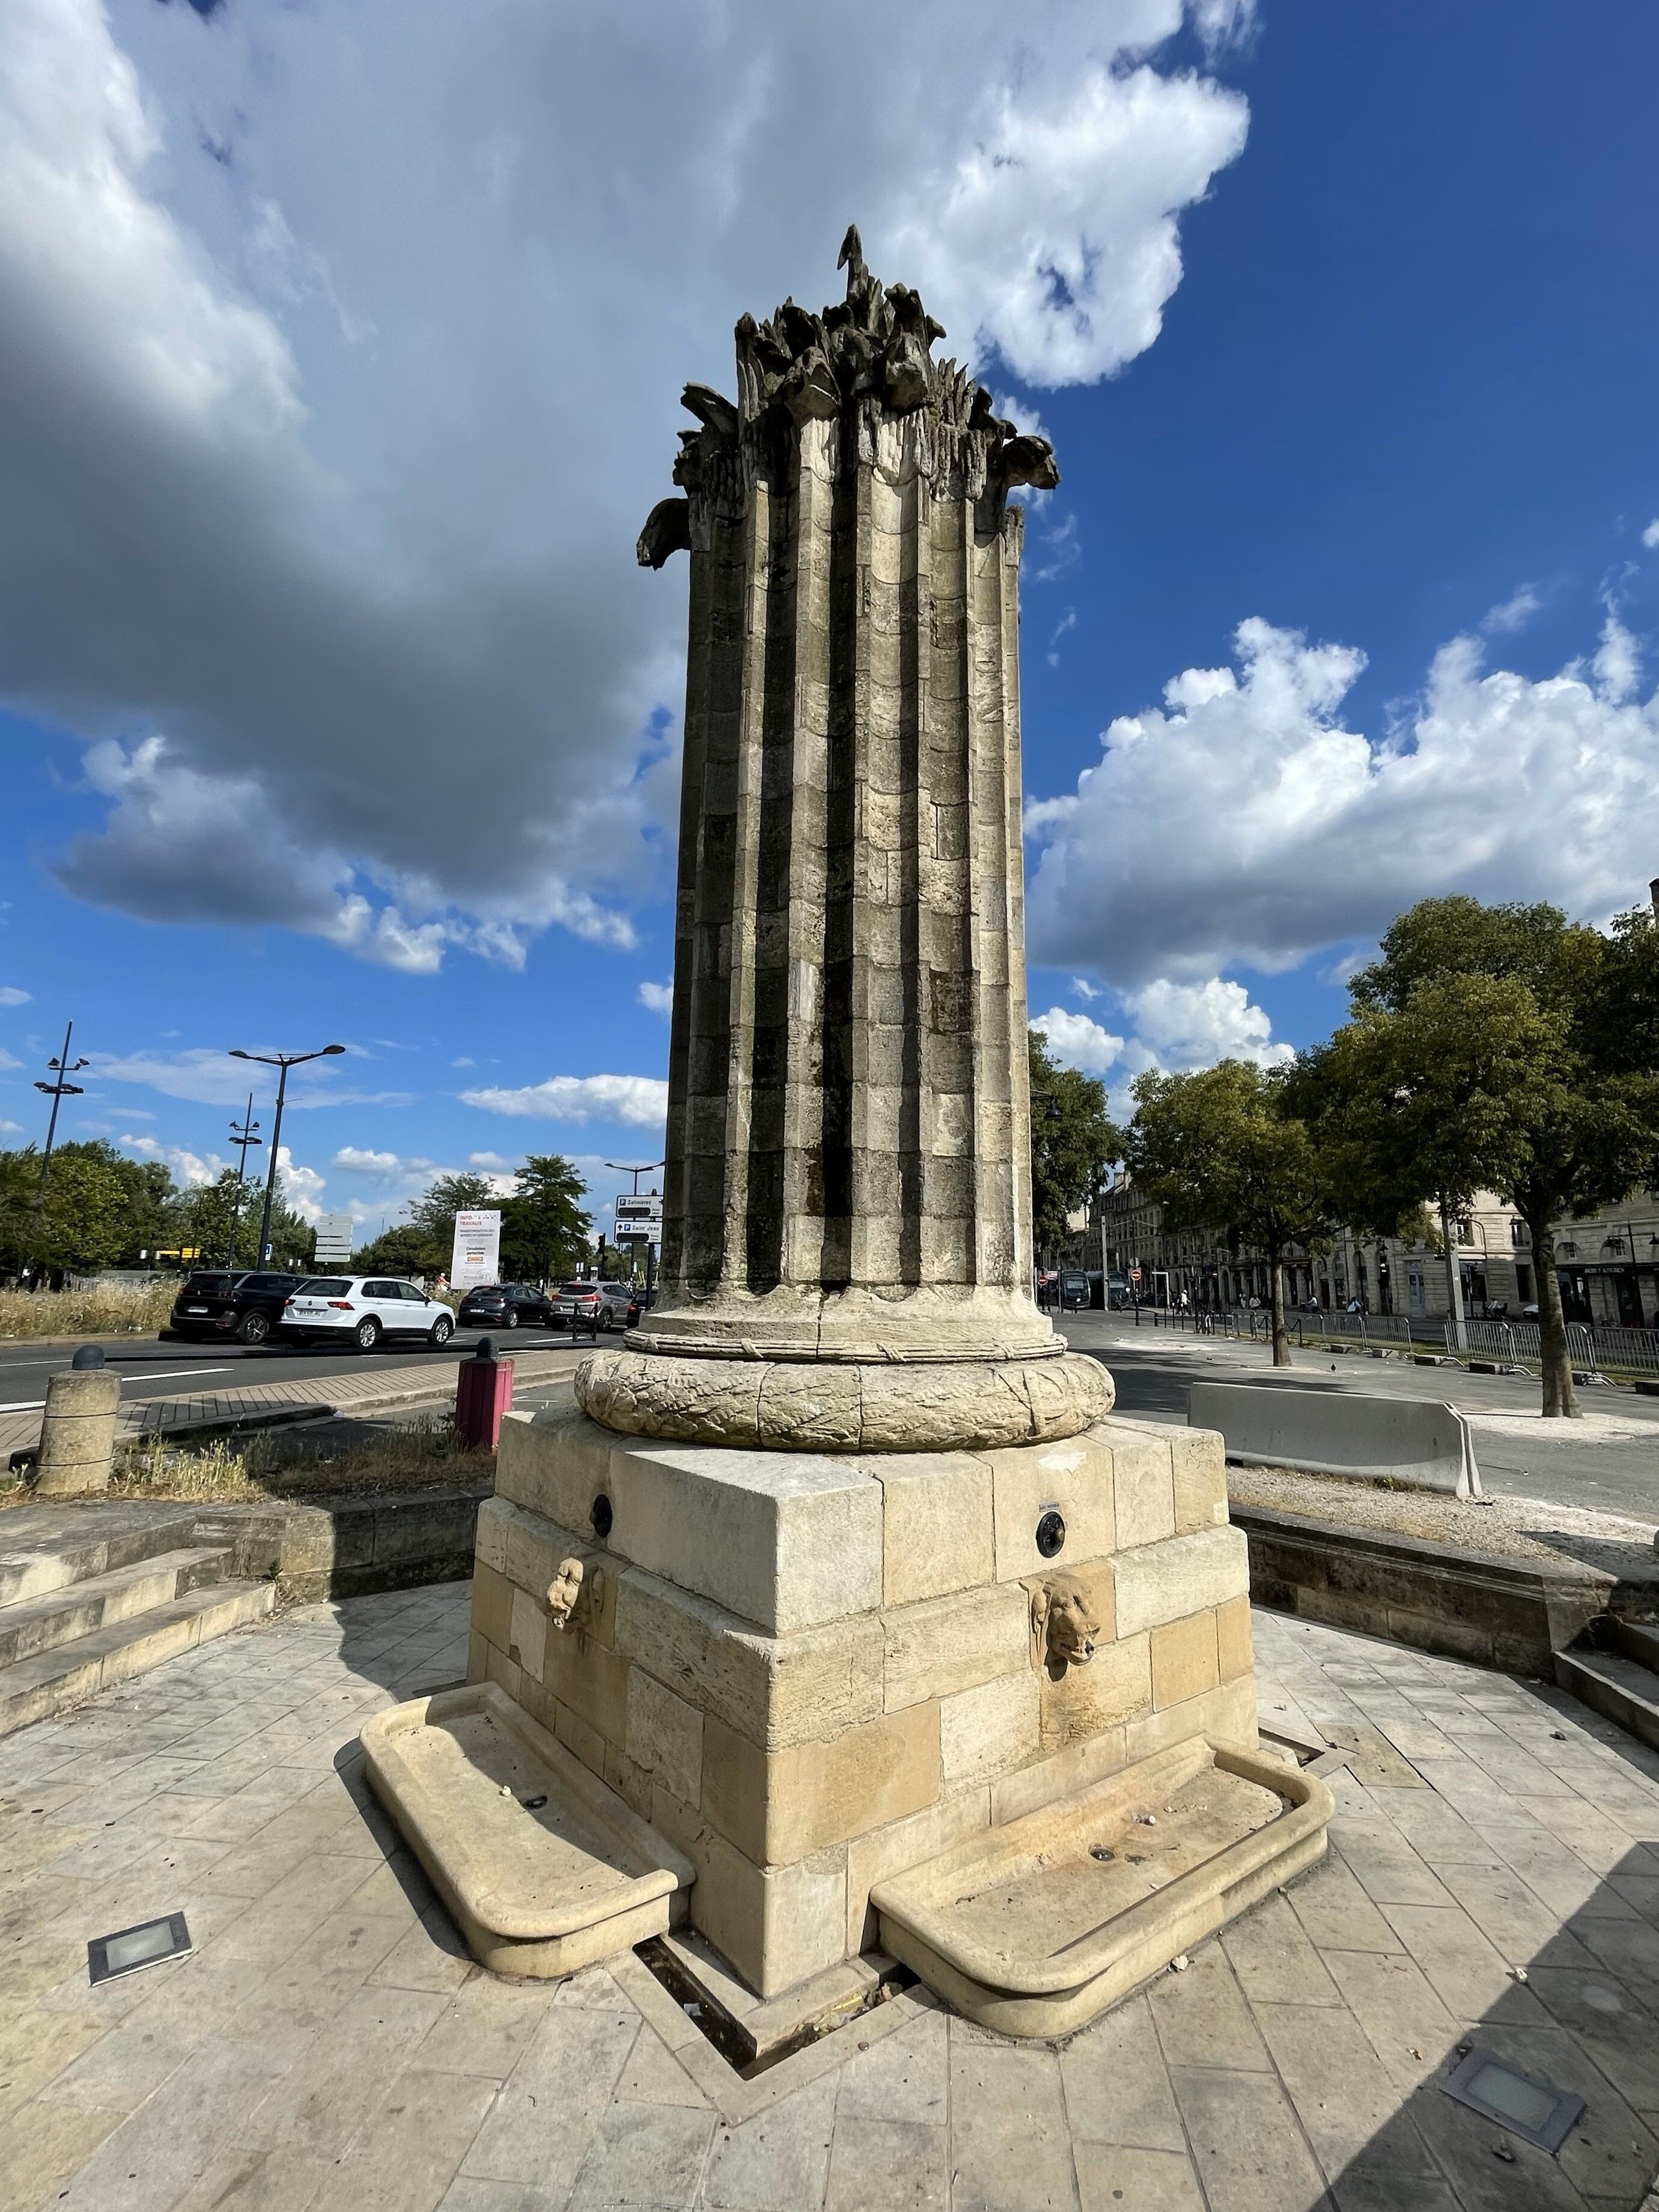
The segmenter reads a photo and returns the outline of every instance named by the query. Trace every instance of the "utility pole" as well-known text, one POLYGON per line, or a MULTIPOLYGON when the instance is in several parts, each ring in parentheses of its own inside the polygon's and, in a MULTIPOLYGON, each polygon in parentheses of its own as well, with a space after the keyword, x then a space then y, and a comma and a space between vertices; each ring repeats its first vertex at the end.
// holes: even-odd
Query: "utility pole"
POLYGON ((1453 1239, 1449 1197, 1443 1191, 1440 1195, 1440 1216, 1448 1278, 1449 1310, 1454 1328, 1454 1348, 1460 1352, 1468 1350, 1468 1334, 1465 1318, 1457 1249, 1453 1239))
POLYGON ((256 1133, 261 1125, 252 1117, 253 1094, 250 1091, 242 1124, 230 1124, 230 1133, 233 1142, 240 1147, 240 1160, 227 1265, 234 1267, 247 1152, 249 1147, 261 1145, 263 1140, 256 1133))
POLYGON ((347 1048, 342 1044, 335 1043, 309 1053, 265 1054, 252 1054, 240 1048, 231 1048, 229 1056, 278 1066, 280 1073, 263 1209, 257 1265, 263 1269, 269 1257, 270 1218, 273 1208, 275 1182, 278 1164, 281 1127, 285 1099, 286 1078, 289 1068, 320 1057, 343 1054, 347 1048))
POLYGON ((62 1097, 70 1095, 83 1095, 83 1088, 67 1079, 89 1064, 85 1056, 70 1062, 70 1051, 74 1023, 68 1023, 61 1056, 48 1060, 48 1066, 58 1079, 52 1082, 36 1080, 35 1088, 52 1097, 48 1131, 31 1221, 29 1248, 31 1256, 39 1233, 47 1189, 51 1161, 55 1142, 56 1127, 62 1097))

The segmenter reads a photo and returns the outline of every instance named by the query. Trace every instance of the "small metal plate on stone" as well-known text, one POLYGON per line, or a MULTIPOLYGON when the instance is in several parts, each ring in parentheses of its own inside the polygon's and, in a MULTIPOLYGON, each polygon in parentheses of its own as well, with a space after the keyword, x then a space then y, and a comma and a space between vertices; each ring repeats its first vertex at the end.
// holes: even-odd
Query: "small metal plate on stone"
POLYGON ((1517 2070, 1488 2050, 1475 2045, 1441 2087, 1448 2096, 1501 2125, 1534 2146, 1554 2155, 1586 2110, 1583 2099, 1517 2070))
POLYGON ((1047 1559, 1058 1556, 1065 1543, 1066 1531, 1063 1516, 1057 1508, 1048 1507, 1042 1512, 1036 1526, 1035 1540, 1040 1555, 1047 1559))
POLYGON ((595 1496, 590 1512, 590 1522, 596 1537, 602 1542, 609 1537, 613 1523, 613 1510, 611 1499, 603 1492, 595 1496))
POLYGON ((188 1954, 193 1948, 184 1913, 177 1912, 88 1942, 88 1953, 90 1984, 96 1985, 152 1965, 188 1954))

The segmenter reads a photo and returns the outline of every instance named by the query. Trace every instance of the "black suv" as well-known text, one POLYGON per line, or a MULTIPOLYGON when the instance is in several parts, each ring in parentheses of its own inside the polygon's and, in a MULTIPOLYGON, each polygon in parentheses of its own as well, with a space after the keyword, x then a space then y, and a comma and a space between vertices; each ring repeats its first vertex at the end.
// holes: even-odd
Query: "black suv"
POLYGON ((295 1274, 222 1271, 194 1273, 185 1279, 178 1294, 164 1337, 200 1339, 233 1337, 246 1346, 263 1345, 274 1335, 285 1301, 306 1278, 295 1274))
POLYGON ((549 1294, 522 1284, 477 1286, 466 1292, 458 1310, 458 1324, 513 1329, 521 1326, 550 1326, 554 1316, 549 1294))

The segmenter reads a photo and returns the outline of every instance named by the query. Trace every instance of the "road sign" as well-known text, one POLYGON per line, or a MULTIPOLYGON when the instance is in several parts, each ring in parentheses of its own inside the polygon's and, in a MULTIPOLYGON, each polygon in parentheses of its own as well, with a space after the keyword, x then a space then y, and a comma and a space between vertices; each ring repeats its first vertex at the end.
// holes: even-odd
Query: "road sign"
POLYGON ((662 1239, 664 1200, 660 1194, 618 1194, 615 1200, 614 1237, 618 1243, 637 1239, 659 1244, 662 1239))
POLYGON ((501 1214, 499 1210, 457 1212, 454 1221, 454 1236, 450 1276, 451 1287, 459 1290, 495 1284, 499 1279, 499 1249, 501 1214))
POLYGON ((339 1266, 349 1261, 354 1244, 354 1227, 351 1218, 347 1212, 322 1215, 316 1224, 315 1265, 319 1267, 339 1266))

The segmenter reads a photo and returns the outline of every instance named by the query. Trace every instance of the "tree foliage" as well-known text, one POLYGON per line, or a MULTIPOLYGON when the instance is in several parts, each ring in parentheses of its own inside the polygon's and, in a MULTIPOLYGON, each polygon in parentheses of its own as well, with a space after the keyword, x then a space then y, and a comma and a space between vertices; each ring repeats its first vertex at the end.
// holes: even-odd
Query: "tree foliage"
POLYGON ((459 1212, 498 1209, 501 1214, 501 1272, 503 1280, 552 1280, 570 1273, 587 1251, 590 1218, 580 1204, 583 1186, 579 1171, 562 1155, 531 1156, 517 1174, 513 1191, 503 1197, 489 1177, 477 1173, 441 1176, 409 1209, 409 1218, 355 1251, 352 1263, 356 1271, 432 1277, 448 1271, 453 1257, 455 1215, 459 1212))
POLYGON ((1028 1031, 1031 1139, 1033 1239, 1039 1250, 1050 1249, 1067 1237, 1067 1216, 1085 1201, 1105 1167, 1122 1156, 1123 1137, 1109 1116, 1104 1087, 1098 1080, 1056 1065, 1040 1031, 1028 1031))
POLYGON ((1330 1075, 1330 1111, 1350 1159, 1372 1144, 1395 1199, 1488 1188, 1515 1206, 1530 1232, 1538 1281, 1545 1414, 1577 1413, 1552 1241, 1553 1224, 1565 1217, 1583 1218, 1659 1176, 1659 927, 1644 909, 1622 916, 1608 934, 1569 920, 1549 904, 1484 906, 1470 897, 1426 900, 1398 917, 1382 939, 1379 959, 1352 979, 1353 1020, 1317 1058, 1330 1075))
POLYGON ((1234 1249, 1248 1243, 1268 1254, 1275 1365, 1290 1364, 1285 1317, 1282 1256, 1291 1244, 1313 1250, 1325 1243, 1339 1224, 1325 1163, 1304 1119, 1296 1112, 1286 1073, 1237 1060, 1224 1060, 1206 1071, 1170 1075, 1150 1071, 1135 1079, 1136 1111, 1127 1137, 1127 1158, 1136 1183, 1161 1206, 1173 1228, 1209 1226, 1222 1232, 1234 1249))
MULTIPOLYGON (((33 1146, 0 1154, 0 1264, 17 1271, 27 1262, 53 1275, 92 1274, 110 1268, 156 1265, 158 1253, 198 1250, 205 1264, 223 1265, 230 1257, 235 1177, 227 1170, 215 1183, 179 1189, 162 1163, 133 1160, 101 1139, 60 1144, 53 1152, 44 1204, 36 1220, 41 1156, 33 1146)), ((314 1247, 314 1231, 283 1202, 280 1177, 272 1218, 273 1264, 280 1267, 309 1268, 314 1247)), ((262 1188, 249 1183, 244 1189, 235 1262, 255 1265, 262 1188)))
POLYGON ((580 1172, 562 1155, 530 1156, 517 1174, 515 1193, 502 1204, 502 1272, 512 1278, 551 1281, 570 1274, 588 1248, 590 1218, 580 1203, 584 1188, 580 1172))

